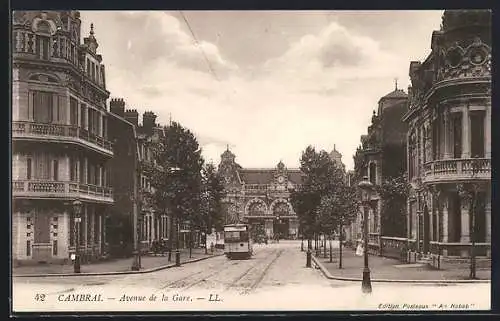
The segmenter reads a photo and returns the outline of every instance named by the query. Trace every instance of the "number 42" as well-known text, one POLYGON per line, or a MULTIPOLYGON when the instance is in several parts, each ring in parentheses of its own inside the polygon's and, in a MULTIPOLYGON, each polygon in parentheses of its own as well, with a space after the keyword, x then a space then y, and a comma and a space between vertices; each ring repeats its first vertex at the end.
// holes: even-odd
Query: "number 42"
POLYGON ((35 296, 35 300, 38 301, 45 301, 46 295, 44 294, 37 293, 35 296))

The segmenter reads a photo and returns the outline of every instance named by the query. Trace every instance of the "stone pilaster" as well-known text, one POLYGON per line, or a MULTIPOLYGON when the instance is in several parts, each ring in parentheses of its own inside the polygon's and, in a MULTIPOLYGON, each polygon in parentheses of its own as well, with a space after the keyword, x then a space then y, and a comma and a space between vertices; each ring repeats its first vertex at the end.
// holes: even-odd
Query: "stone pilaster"
POLYGON ((470 130, 470 129, 469 106, 465 105, 463 108, 462 115, 462 127, 463 131, 462 136, 462 158, 470 158, 471 155, 470 150, 471 147, 470 142, 471 137, 470 130))

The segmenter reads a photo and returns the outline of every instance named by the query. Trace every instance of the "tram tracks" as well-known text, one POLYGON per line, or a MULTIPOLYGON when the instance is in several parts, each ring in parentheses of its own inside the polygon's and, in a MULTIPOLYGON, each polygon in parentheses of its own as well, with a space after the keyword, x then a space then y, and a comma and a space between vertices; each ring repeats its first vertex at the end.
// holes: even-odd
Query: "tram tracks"
POLYGON ((261 282, 272 265, 277 261, 284 251, 284 249, 281 249, 274 252, 266 258, 264 262, 268 261, 267 263, 259 262, 253 265, 231 282, 229 286, 225 290, 236 290, 241 289, 240 294, 247 294, 254 290, 261 282), (271 261, 266 260, 270 257, 272 257, 271 261), (259 267, 263 267, 263 269, 259 269, 259 267))
POLYGON ((216 266, 211 267, 210 271, 214 271, 206 275, 202 275, 202 278, 197 277, 195 282, 189 282, 189 279, 208 271, 203 270, 188 274, 188 275, 170 282, 159 288, 159 290, 163 290, 168 288, 177 289, 183 289, 190 288, 207 278, 215 275, 223 271, 220 267, 227 265, 227 261, 225 261, 220 264, 214 265, 216 266))
MULTIPOLYGON (((246 260, 228 260, 209 268, 194 272, 165 284, 157 289, 163 293, 167 293, 177 291, 185 291, 206 282, 206 286, 211 282, 222 285, 221 287, 223 292, 230 291, 238 291, 242 294, 247 294, 254 290, 262 281, 268 271, 284 252, 284 249, 277 249, 261 258, 257 258, 255 263, 241 272, 235 273, 243 265, 250 261, 246 260), (229 275, 236 274, 238 276, 227 282, 213 279, 225 272, 229 275)), ((205 286, 200 287, 204 289, 209 289, 205 286)))

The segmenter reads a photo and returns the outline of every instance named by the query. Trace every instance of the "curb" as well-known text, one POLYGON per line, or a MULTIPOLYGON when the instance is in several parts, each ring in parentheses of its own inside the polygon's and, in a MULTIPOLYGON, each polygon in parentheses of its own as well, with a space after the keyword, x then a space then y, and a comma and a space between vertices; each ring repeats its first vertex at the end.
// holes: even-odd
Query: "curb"
MULTIPOLYGON (((491 280, 407 280, 385 279, 371 279, 371 282, 386 283, 394 283, 427 284, 450 284, 463 283, 470 284, 487 283, 491 283, 491 280)), ((334 280, 345 281, 352 281, 361 282, 363 278, 355 278, 341 277, 333 276, 315 256, 312 256, 312 259, 314 262, 320 269, 326 278, 334 280)))
MULTIPOLYGON (((175 263, 138 271, 132 271, 110 272, 105 272, 97 273, 99 272, 79 273, 62 273, 40 274, 32 274, 12 275, 13 278, 34 277, 51 277, 74 276, 105 276, 122 275, 141 274, 145 274, 171 268, 176 267, 175 263)), ((225 254, 215 254, 215 255, 189 260, 181 263, 181 265, 186 264, 192 263, 216 257, 222 256, 225 254)))

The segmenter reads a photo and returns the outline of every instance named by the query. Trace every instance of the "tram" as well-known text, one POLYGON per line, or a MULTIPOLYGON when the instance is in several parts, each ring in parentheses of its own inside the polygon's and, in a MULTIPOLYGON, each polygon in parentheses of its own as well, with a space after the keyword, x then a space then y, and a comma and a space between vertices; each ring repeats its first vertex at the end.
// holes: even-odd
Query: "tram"
POLYGON ((249 225, 245 224, 231 224, 224 226, 224 253, 228 259, 249 259, 253 254, 252 241, 250 236, 249 225))

